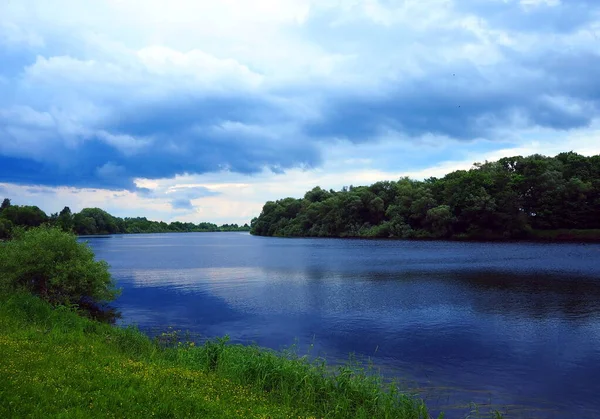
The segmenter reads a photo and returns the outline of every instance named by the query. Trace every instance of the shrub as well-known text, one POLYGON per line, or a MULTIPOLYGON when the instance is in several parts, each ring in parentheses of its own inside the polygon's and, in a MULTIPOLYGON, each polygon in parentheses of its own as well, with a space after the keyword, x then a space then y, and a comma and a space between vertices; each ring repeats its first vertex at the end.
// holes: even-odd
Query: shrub
POLYGON ((11 234, 12 227, 13 227, 11 222, 2 218, 0 218, 0 240, 2 240, 10 238, 11 234))
POLYGON ((11 205, 2 210, 2 217, 15 225, 30 227, 36 227, 48 221, 48 217, 41 209, 36 206, 21 206, 11 205))
POLYGON ((96 261, 93 252, 86 244, 78 242, 76 236, 51 227, 39 227, 27 231, 17 230, 13 231, 14 239, 0 245, 0 287, 10 291, 25 289, 53 304, 102 304, 113 300, 119 294, 108 270, 108 264, 103 261, 96 261))

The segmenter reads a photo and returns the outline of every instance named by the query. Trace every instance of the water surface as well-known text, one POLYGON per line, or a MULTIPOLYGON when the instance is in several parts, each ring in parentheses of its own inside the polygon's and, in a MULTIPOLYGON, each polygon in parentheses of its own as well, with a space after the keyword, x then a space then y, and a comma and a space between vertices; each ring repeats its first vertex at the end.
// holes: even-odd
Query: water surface
POLYGON ((113 274, 124 292, 116 304, 123 313, 123 322, 152 332, 169 326, 211 337, 229 334, 233 342, 254 343, 279 350, 297 341, 301 351, 314 342, 314 353, 334 360, 347 359, 349 352, 369 358, 389 376, 399 377, 418 387, 431 406, 447 410, 447 417, 464 417, 469 400, 508 411, 511 418, 600 418, 600 244, 477 243, 410 241, 264 238, 242 233, 191 233, 187 234, 131 235, 87 239, 98 257, 109 262, 113 274))

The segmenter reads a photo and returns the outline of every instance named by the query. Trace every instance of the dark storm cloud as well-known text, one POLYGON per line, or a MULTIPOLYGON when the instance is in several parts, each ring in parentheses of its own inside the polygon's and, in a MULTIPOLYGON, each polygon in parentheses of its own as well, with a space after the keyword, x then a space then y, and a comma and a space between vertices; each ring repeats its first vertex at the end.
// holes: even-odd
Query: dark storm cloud
MULTIPOLYGON (((264 102, 241 97, 196 100, 188 98, 116 108, 110 118, 102 122, 102 132, 110 132, 112 136, 125 136, 124 144, 107 142, 104 137, 91 135, 75 147, 68 147, 62 144, 59 131, 45 133, 56 146, 51 153, 60 156, 61 165, 40 155, 35 159, 0 155, 0 178, 13 183, 97 187, 115 189, 134 189, 133 178, 164 178, 186 173, 206 173, 225 169, 246 174, 252 174, 267 168, 276 172, 299 165, 314 166, 320 162, 320 157, 314 145, 301 143, 269 131, 267 125, 262 132, 244 131, 246 124, 269 124, 268 116, 277 118, 277 111, 264 102), (152 137, 146 144, 127 149, 127 138, 152 137)), ((8 128, 0 131, 6 136, 4 141, 9 141, 12 130, 8 128)), ((30 135, 36 135, 35 130, 30 126, 30 135)))
POLYGON ((166 198, 170 200, 171 206, 175 209, 186 209, 190 210, 194 208, 194 206, 191 201, 199 198, 212 197, 221 195, 221 193, 202 186, 197 186, 193 187, 189 187, 171 188, 167 190, 152 190, 145 188, 140 188, 136 191, 143 197, 148 198, 166 198))
POLYGON ((558 4, 539 2, 539 4, 528 4, 515 0, 461 0, 455 2, 456 9, 460 12, 474 15, 479 17, 495 28, 528 32, 559 33, 571 32, 581 28, 599 17, 597 0, 564 0, 558 4))
MULTIPOLYGON (((241 61, 204 54, 164 53, 167 48, 146 50, 145 62, 138 49, 123 48, 113 56, 104 48, 94 60, 94 50, 79 44, 68 48, 65 39, 50 39, 24 47, 0 41, 0 181, 19 184, 86 187, 135 190, 135 178, 162 178, 227 170, 249 175, 267 169, 277 173, 293 168, 318 166, 323 162, 322 150, 337 143, 332 138, 361 143, 378 140, 390 130, 415 139, 427 135, 465 141, 480 138, 497 141, 500 132, 539 127, 560 131, 587 127, 600 113, 600 56, 589 42, 595 36, 592 30, 586 43, 572 33, 590 28, 599 19, 600 4, 587 0, 564 1, 556 5, 541 4, 525 6, 516 1, 470 1, 432 2, 440 8, 431 10, 434 24, 424 26, 399 24, 407 17, 381 22, 366 15, 336 23, 337 8, 312 16, 296 34, 313 47, 332 54, 330 74, 327 59, 323 78, 279 76, 276 71, 266 75, 249 70, 241 61), (511 36, 512 42, 496 42, 501 31, 511 36), (478 17, 483 24, 474 29, 470 17, 478 17), (338 66, 336 54, 345 57, 338 66), (484 61, 477 55, 490 53, 484 61), (555 45, 555 36, 564 41, 555 45)), ((172 196, 173 207, 188 208, 197 196, 172 196)), ((399 6, 389 1, 379 5, 399 6)))
POLYGON ((507 51, 509 62, 486 69, 486 73, 482 73, 474 66, 466 66, 431 70, 420 79, 398 84, 391 84, 385 94, 352 96, 343 96, 333 99, 320 120, 305 127, 307 134, 313 136, 349 138, 357 142, 369 141, 387 129, 392 129, 415 137, 427 134, 435 134, 462 140, 470 140, 481 137, 491 138, 496 130, 511 127, 515 118, 520 118, 529 126, 537 126, 559 130, 585 127, 597 116, 600 106, 600 81, 594 69, 600 68, 600 55, 586 52, 558 52, 542 55, 525 55, 507 51))
POLYGON ((173 200, 171 204, 174 209, 192 209, 194 208, 190 200, 182 199, 176 199, 178 200, 173 200))

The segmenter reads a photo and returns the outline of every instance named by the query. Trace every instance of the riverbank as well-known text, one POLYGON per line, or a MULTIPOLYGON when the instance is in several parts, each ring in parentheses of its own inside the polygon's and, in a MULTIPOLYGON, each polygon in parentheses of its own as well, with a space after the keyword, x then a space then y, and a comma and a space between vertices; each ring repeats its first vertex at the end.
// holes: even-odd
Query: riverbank
POLYGON ((590 229, 586 230, 576 229, 561 229, 559 230, 535 230, 530 233, 529 239, 538 241, 557 242, 600 242, 600 229, 590 229))
MULTIPOLYGON (((446 237, 435 237, 426 234, 410 237, 390 237, 367 235, 307 235, 303 236, 293 235, 273 235, 273 237, 284 238, 331 238, 354 239, 401 240, 424 241, 453 241, 476 242, 536 242, 559 243, 579 242, 600 243, 600 229, 560 229, 558 230, 531 230, 519 237, 507 237, 502 234, 498 234, 487 232, 481 232, 473 234, 463 234, 446 237)), ((250 234, 257 236, 262 236, 251 232, 250 234)))
POLYGON ((134 328, 123 329, 87 319, 64 307, 54 308, 37 298, 27 294, 0 295, 0 417, 120 417, 295 418, 323 417, 332 418, 391 418, 422 419, 429 418, 424 402, 412 396, 401 394, 393 386, 390 391, 383 391, 381 379, 357 369, 341 366, 333 375, 324 363, 309 363, 306 359, 253 347, 226 344, 225 340, 212 341, 196 348, 193 343, 182 341, 176 332, 166 333, 154 342, 134 328))

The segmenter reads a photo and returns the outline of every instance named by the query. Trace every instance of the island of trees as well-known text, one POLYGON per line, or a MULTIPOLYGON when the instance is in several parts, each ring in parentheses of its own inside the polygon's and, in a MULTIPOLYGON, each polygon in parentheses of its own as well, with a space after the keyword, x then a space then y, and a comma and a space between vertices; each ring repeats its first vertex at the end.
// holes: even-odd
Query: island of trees
POLYGON ((381 181, 370 186, 344 187, 341 191, 327 190, 316 187, 305 194, 301 199, 287 198, 265 204, 259 217, 251 221, 251 234, 264 236, 349 237, 479 239, 579 239, 600 240, 600 155, 588 157, 567 151, 554 157, 539 155, 508 157, 495 162, 476 163, 470 170, 453 171, 442 178, 434 177, 421 181, 404 178, 397 181, 381 181))
POLYGON ((149 220, 145 217, 125 218, 116 217, 99 208, 86 208, 77 213, 72 213, 69 207, 65 207, 61 212, 48 215, 36 206, 26 206, 12 205, 10 199, 5 198, 0 207, 0 239, 9 238, 14 228, 19 227, 30 228, 45 225, 55 226, 66 232, 72 232, 78 235, 94 235, 140 233, 193 232, 246 231, 251 230, 247 223, 241 227, 237 224, 225 224, 218 226, 212 223, 204 222, 197 224, 189 222, 185 223, 177 221, 169 223, 149 220))

